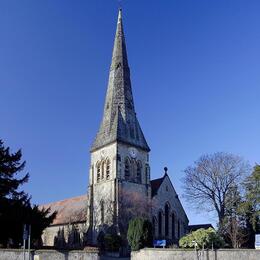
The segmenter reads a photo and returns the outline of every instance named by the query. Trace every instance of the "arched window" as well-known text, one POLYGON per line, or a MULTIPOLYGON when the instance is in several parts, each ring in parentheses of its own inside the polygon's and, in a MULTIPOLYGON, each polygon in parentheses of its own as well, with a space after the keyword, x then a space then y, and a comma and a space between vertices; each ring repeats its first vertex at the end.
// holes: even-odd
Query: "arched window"
POLYGON ((102 168, 101 177, 102 181, 104 178, 105 172, 104 174, 105 170, 105 161, 102 162, 102 168))
POLYGON ((128 180, 130 179, 130 164, 128 159, 126 159, 125 162, 125 179, 128 180))
POLYGON ((156 218, 154 215, 152 219, 152 225, 154 238, 156 235, 156 221, 157 223, 156 218))
POLYGON ((149 166, 146 166, 145 169, 145 181, 147 185, 149 182, 149 166))
POLYGON ((178 220, 178 238, 180 238, 180 220, 178 220))
POLYGON ((168 236, 169 234, 169 206, 167 202, 165 205, 165 236, 168 236))
POLYGON ((101 220, 102 225, 104 222, 104 201, 101 201, 100 204, 101 220))
POLYGON ((97 182, 101 181, 100 180, 101 174, 101 165, 102 164, 98 163, 97 168, 97 182))
POLYGON ((175 216, 173 212, 172 215, 172 239, 175 239, 175 216))
POLYGON ((158 214, 158 233, 160 237, 162 234, 162 213, 161 210, 158 214))
POLYGON ((108 159, 106 163, 106 179, 109 179, 110 177, 110 160, 108 159))
POLYGON ((136 181, 139 183, 143 182, 142 181, 142 174, 141 176, 142 169, 142 165, 140 161, 138 161, 137 164, 136 181))

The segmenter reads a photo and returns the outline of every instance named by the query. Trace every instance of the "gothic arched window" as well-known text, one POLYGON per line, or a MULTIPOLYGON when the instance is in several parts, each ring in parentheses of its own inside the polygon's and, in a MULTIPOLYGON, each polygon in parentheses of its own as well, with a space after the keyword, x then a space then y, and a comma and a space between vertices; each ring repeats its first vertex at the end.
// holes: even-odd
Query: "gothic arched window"
POLYGON ((180 220, 178 220, 178 231, 177 229, 178 233, 178 238, 180 238, 180 220))
POLYGON ((169 234, 169 206, 167 202, 165 205, 165 236, 168 236, 169 234))
POLYGON ((153 216, 152 220, 152 224, 153 232, 154 238, 156 235, 156 223, 157 221, 155 216, 153 216))
POLYGON ((160 237, 162 234, 162 213, 161 210, 158 214, 158 233, 160 237))
POLYGON ((173 212, 172 215, 172 239, 175 239, 175 216, 173 212))
POLYGON ((101 165, 102 164, 98 163, 97 168, 97 182, 101 181, 100 180, 101 174, 101 165))
POLYGON ((103 199, 100 203, 100 207, 101 217, 101 222, 103 225, 104 221, 104 203, 103 199))
POLYGON ((106 179, 109 179, 110 177, 110 162, 109 158, 106 162, 106 179))
POLYGON ((125 179, 129 180, 130 178, 130 164, 128 159, 126 159, 125 162, 125 179))
POLYGON ((104 179, 105 171, 105 161, 102 162, 102 166, 101 179, 103 180, 104 179))
POLYGON ((147 185, 149 182, 149 167, 150 166, 146 165, 145 170, 145 181, 147 185))
POLYGON ((141 183, 142 178, 141 174, 142 170, 142 165, 140 161, 138 161, 137 164, 136 180, 138 183, 141 183))

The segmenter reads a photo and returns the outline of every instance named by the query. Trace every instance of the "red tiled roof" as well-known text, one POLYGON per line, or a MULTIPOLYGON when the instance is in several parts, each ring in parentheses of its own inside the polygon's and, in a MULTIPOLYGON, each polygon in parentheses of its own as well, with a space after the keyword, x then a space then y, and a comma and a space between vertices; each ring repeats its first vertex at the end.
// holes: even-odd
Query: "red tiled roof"
POLYGON ((58 225, 71 223, 82 222, 86 221, 86 217, 87 211, 86 213, 87 205, 87 195, 83 195, 81 196, 75 197, 47 204, 41 205, 39 207, 41 210, 42 208, 46 209, 50 207, 50 214, 57 210, 57 214, 56 217, 51 225, 58 225))

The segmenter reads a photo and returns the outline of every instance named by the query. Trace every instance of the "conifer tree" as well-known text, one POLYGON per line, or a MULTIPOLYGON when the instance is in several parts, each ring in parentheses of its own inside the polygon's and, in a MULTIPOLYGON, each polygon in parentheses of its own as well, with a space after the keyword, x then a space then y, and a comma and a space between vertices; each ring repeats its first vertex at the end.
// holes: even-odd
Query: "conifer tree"
POLYGON ((255 233, 256 234, 260 233, 260 165, 258 164, 254 167, 253 171, 250 176, 247 177, 243 184, 244 184, 245 192, 245 197, 244 201, 241 205, 241 210, 245 217, 248 234, 249 234, 248 239, 246 246, 252 248, 254 248, 255 233))
POLYGON ((34 242, 39 241, 43 230, 45 228, 52 222, 55 217, 56 213, 49 215, 49 209, 40 211, 36 205, 31 205, 29 195, 22 190, 21 191, 21 186, 29 180, 29 173, 23 174, 22 172, 25 167, 25 161, 22 160, 22 154, 21 149, 14 153, 11 153, 9 147, 5 147, 3 141, 0 139, 0 232, 0 243, 3 247, 10 246, 16 247, 20 245, 22 241, 23 224, 30 224, 32 227, 32 241, 34 242))

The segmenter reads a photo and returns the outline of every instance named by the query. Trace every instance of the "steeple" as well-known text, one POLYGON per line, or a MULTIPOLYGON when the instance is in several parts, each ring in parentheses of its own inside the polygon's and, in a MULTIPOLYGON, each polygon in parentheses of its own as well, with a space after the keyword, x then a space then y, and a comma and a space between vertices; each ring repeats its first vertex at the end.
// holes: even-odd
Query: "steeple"
POLYGON ((132 145, 140 148, 146 151, 150 151, 136 116, 132 92, 130 76, 130 70, 128 64, 126 46, 123 28, 122 17, 122 11, 120 8, 118 16, 117 26, 110 70, 109 79, 106 96, 102 121, 98 132, 94 142, 91 147, 91 151, 96 150, 116 141, 132 145))

